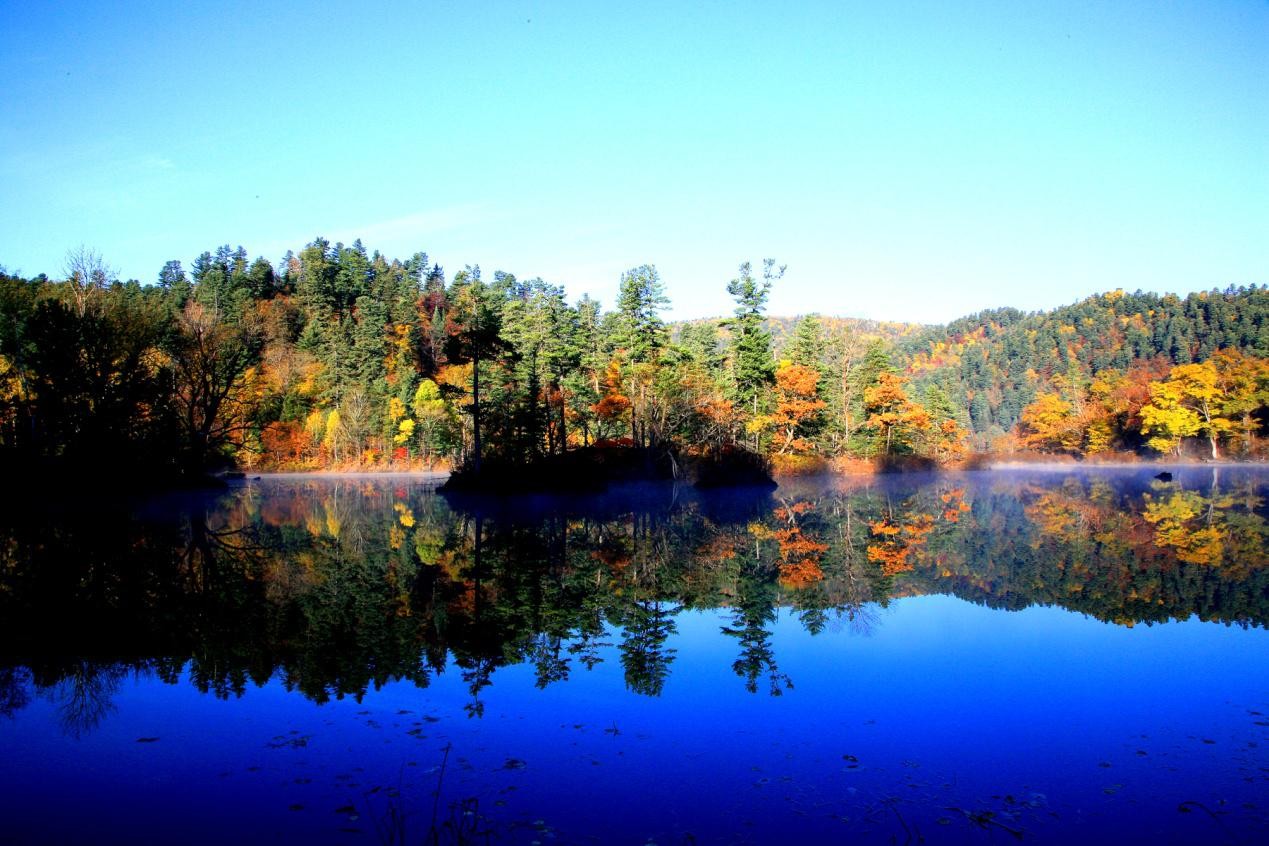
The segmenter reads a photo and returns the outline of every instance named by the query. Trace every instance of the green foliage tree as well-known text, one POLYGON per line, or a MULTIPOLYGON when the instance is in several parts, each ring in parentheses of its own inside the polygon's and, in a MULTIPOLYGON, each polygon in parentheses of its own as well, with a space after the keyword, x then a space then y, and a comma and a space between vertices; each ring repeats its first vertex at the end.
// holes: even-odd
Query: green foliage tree
POLYGON ((750 263, 740 264, 739 275, 728 284, 727 291, 736 301, 734 316, 723 324, 730 332, 731 392, 737 404, 758 416, 767 392, 774 379, 775 364, 772 353, 772 338, 764 323, 764 314, 772 283, 784 276, 785 266, 776 267, 774 259, 764 259, 761 279, 754 277, 750 263))
POLYGON ((642 265, 622 273, 620 284, 613 340, 613 344, 624 352, 625 360, 635 363, 656 363, 667 343, 667 330, 659 314, 670 305, 655 265, 642 265))
POLYGON ((447 358, 455 363, 469 361, 472 365, 472 400, 470 413, 472 422, 472 466, 478 474, 482 468, 483 450, 481 430, 481 408, 480 377, 482 360, 497 355, 505 346, 501 333, 503 304, 499 288, 491 288, 482 280, 479 266, 469 266, 455 277, 448 298, 452 305, 452 318, 457 330, 448 338, 447 358))

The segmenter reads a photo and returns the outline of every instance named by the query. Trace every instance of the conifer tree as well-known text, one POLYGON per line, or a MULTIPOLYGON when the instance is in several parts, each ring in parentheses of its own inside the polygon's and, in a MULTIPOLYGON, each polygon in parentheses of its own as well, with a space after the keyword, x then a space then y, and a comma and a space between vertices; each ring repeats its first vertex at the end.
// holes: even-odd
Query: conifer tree
POLYGON ((739 276, 728 284, 727 291, 736 301, 734 317, 724 323, 731 333, 730 345, 732 393, 737 404, 747 409, 756 417, 760 411, 768 387, 773 383, 775 367, 771 346, 771 333, 765 328, 764 313, 772 282, 784 276, 785 266, 776 269, 774 259, 764 259, 762 279, 753 277, 751 263, 745 262, 739 267, 739 276))

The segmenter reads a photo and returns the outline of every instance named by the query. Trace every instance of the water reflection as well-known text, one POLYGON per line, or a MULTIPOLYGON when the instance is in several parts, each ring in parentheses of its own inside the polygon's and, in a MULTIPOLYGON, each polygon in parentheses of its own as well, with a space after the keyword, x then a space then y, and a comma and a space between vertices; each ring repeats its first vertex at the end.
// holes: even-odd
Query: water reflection
POLYGON ((185 672, 201 692, 228 699, 275 677, 313 701, 362 696, 392 680, 406 679, 421 687, 452 665, 462 675, 472 718, 484 714, 483 695, 503 666, 528 664, 542 689, 597 666, 614 647, 630 692, 655 698, 671 683, 678 618, 687 609, 723 609, 724 633, 735 645, 731 668, 745 691, 778 697, 795 687, 771 644, 778 609, 791 609, 808 633, 845 629, 864 636, 881 623, 878 610, 898 598, 939 592, 1004 610, 1051 604, 1123 626, 1186 618, 1262 628, 1269 619, 1269 592, 1263 476, 1227 470, 1187 473, 1168 483, 1137 473, 1037 476, 1023 473, 800 484, 769 493, 704 497, 667 487, 632 490, 600 501, 449 502, 419 481, 359 479, 264 480, 209 498, 193 497, 127 515, 98 508, 63 513, 59 519, 12 519, 0 531, 0 714, 11 717, 38 696, 54 699, 65 733, 79 737, 108 717, 119 682, 134 673, 174 682, 185 672))

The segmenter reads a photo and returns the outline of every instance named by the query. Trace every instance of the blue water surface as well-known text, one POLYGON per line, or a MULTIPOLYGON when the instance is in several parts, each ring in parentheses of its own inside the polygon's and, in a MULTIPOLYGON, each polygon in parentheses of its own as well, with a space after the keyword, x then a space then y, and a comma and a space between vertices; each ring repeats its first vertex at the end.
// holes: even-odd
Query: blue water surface
MULTIPOLYGON (((99 607, 115 602, 154 637, 113 645, 111 630, 66 637, 48 651, 20 641, 9 648, 7 718, 0 718, 0 843, 430 842, 455 843, 1100 842, 1255 843, 1269 830, 1269 658, 1263 552, 1253 561, 1265 476, 1184 480, 1165 488, 1142 474, 960 478, 787 487, 740 519, 702 519, 702 503, 567 517, 531 562, 536 519, 480 518, 481 562, 474 562, 473 515, 450 509, 426 483, 262 480, 199 505, 210 527, 257 528, 255 559, 219 575, 224 593, 169 618, 152 605, 122 602, 120 585, 75 601, 96 623, 113 619, 99 607), (1148 508, 1188 491, 1217 504, 1188 529, 1224 526, 1220 554, 1202 561, 1148 508), (426 653, 436 631, 449 648, 412 680, 359 639, 391 614, 426 653), (874 529, 888 524, 924 526, 898 570, 881 576, 867 549, 910 535, 874 529), (333 652, 385 663, 385 675, 360 687, 321 667, 333 652), (409 610, 367 600, 349 620, 335 572, 399 603, 409 594, 409 610), (1125 572, 1122 596, 1099 582, 1095 601, 1056 577, 1098 570, 1125 572), (191 632, 221 614, 264 619, 243 644, 230 633, 191 632), (599 629, 582 638, 569 613, 587 601, 604 602, 599 629), (865 601, 845 601, 830 584, 873 578, 865 601), (629 657, 638 638, 653 641, 653 681, 629 657), (821 579, 788 581, 801 555, 815 559, 821 579), (1131 618, 1151 572, 1166 590, 1131 618), (566 677, 542 678, 552 644, 567 663, 566 677), (595 581, 597 594, 550 597, 553 587, 595 581), (662 621, 662 638, 629 628, 650 617, 662 621), (233 581, 264 604, 247 613, 233 581), (336 634, 313 623, 334 606, 336 634), (1064 531, 1063 502, 1085 521, 1064 531), (500 621, 484 632, 481 602, 500 621), (807 624, 807 606, 823 611, 823 625, 807 624), (592 661, 567 649, 586 639, 592 661), (517 587, 531 566, 541 578, 517 587)), ((25 615, 62 613, 41 596, 17 608, 25 615)), ((8 593, 36 590, 36 581, 12 577, 8 593)), ((189 555, 171 574, 190 580, 189 555)), ((14 554, 11 572, 35 564, 14 554)))

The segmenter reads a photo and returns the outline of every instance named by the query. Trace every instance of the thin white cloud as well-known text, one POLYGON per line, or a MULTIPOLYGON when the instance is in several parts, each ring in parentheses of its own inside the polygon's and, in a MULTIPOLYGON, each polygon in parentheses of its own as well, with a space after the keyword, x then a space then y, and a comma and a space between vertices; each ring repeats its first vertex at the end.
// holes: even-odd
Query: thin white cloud
POLYGON ((158 155, 147 155, 138 158, 135 165, 138 169, 156 171, 166 171, 175 170, 177 166, 172 160, 166 157, 158 155))
POLYGON ((454 233, 506 219, 508 214, 485 203, 465 203, 414 212, 402 216, 352 225, 345 223, 335 225, 313 222, 305 232, 286 239, 275 239, 263 245, 262 254, 268 256, 280 255, 288 250, 297 250, 319 235, 333 242, 351 243, 359 237, 368 250, 378 250, 388 256, 404 257, 415 250, 426 249, 434 242, 436 233, 454 233))
POLYGON ((157 152, 120 154, 121 144, 114 140, 107 139, 82 142, 56 144, 40 149, 11 150, 0 156, 0 173, 37 182, 57 181, 98 182, 176 170, 177 165, 171 158, 157 152))

